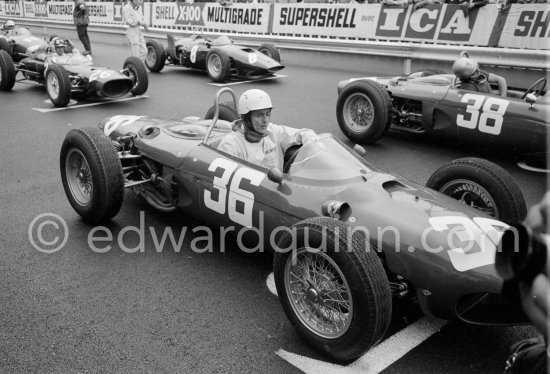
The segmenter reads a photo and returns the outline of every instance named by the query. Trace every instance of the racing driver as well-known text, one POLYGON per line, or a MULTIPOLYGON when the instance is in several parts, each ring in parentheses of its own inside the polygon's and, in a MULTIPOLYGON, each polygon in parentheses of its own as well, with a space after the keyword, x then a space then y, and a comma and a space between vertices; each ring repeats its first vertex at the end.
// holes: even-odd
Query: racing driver
POLYGON ((273 106, 269 95, 264 91, 257 89, 251 89, 246 91, 240 96, 238 108, 238 112, 241 117, 244 127, 225 136, 218 147, 219 150, 238 157, 247 161, 269 169, 276 167, 283 171, 284 154, 291 145, 306 144, 317 140, 317 136, 314 131, 307 129, 298 129, 270 123, 270 117, 273 106))
POLYGON ((479 70, 478 62, 468 57, 462 57, 462 56, 454 62, 452 69, 453 73, 461 80, 460 88, 466 90, 492 94, 493 92, 490 84, 493 83, 497 84, 500 96, 507 97, 507 84, 505 78, 495 74, 486 72, 479 70))

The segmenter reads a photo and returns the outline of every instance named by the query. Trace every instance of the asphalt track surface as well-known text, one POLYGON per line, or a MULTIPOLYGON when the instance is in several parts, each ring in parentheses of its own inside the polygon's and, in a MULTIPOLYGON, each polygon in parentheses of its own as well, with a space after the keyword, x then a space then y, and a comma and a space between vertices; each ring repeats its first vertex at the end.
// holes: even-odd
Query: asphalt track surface
MULTIPOLYGON (((225 252, 220 252, 218 243, 206 253, 192 252, 190 244, 195 237, 189 232, 180 246, 157 251, 151 237, 146 238, 144 252, 129 253, 116 243, 120 237, 127 249, 139 245, 137 235, 120 233, 125 227, 142 225, 160 235, 169 227, 177 233, 183 227, 192 228, 202 224, 186 217, 185 213, 163 214, 155 211, 137 197, 127 194, 121 211, 107 227, 112 232, 113 240, 96 244, 113 246, 105 253, 96 253, 86 244, 91 230, 70 207, 62 188, 59 171, 59 150, 65 134, 72 128, 95 126, 103 117, 121 114, 147 115, 174 118, 204 115, 212 104, 216 89, 205 73, 176 68, 166 68, 161 74, 150 74, 148 97, 93 106, 73 106, 66 110, 47 112, 32 109, 52 109, 43 87, 18 82, 11 93, 0 93, 1 148, 0 168, 1 172, 0 325, 0 372, 81 373, 117 373, 144 372, 167 373, 264 373, 335 372, 335 368, 303 342, 287 320, 276 296, 270 292, 265 282, 271 272, 272 258, 267 254, 244 254, 227 242, 225 252), (36 219, 34 227, 45 220, 62 219, 68 227, 57 231, 51 223, 43 227, 43 239, 50 242, 67 240, 59 251, 49 254, 38 252, 29 240, 29 228, 34 219, 45 213, 56 214, 36 219), (280 356, 281 350, 315 361, 299 369, 280 356)), ((337 126, 335 112, 337 81, 351 77, 389 74, 390 65, 375 64, 367 57, 283 51, 284 77, 259 82, 234 84, 232 88, 239 94, 250 88, 264 89, 271 94, 275 106, 272 122, 298 127, 309 127, 319 132, 331 132, 345 141, 337 126)), ((451 322, 387 367, 383 373, 501 373, 509 345, 521 338, 534 335, 531 327, 474 326, 451 322)), ((528 172, 517 167, 515 161, 477 150, 418 139, 413 142, 408 135, 391 134, 367 149, 367 159, 375 165, 421 183, 442 164, 453 159, 481 153, 510 171, 520 185, 529 206, 539 201, 547 187, 546 174, 528 172)), ((123 43, 104 43, 97 36, 92 41, 95 62, 112 67, 121 67, 131 48, 123 43)), ((413 317, 406 310, 395 314, 388 338, 406 326, 413 317)), ((356 366, 337 369, 343 372, 369 372, 356 366)), ((399 336, 392 343, 397 351, 403 337, 399 336)), ((385 354, 392 355, 391 345, 385 354)))

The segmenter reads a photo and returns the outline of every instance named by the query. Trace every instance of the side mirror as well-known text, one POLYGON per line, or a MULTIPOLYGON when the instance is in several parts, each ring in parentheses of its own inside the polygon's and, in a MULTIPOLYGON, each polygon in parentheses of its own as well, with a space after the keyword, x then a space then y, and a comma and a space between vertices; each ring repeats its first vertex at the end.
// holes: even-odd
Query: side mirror
POLYGON ((357 153, 362 157, 364 157, 366 154, 366 152, 365 148, 360 145, 356 144, 353 148, 353 150, 357 153))
POLYGON ((525 98, 525 101, 530 104, 532 105, 533 104, 537 101, 537 96, 533 93, 528 93, 525 98))
POLYGON ((275 167, 268 171, 268 179, 278 184, 281 184, 283 180, 283 174, 281 170, 279 168, 275 167))

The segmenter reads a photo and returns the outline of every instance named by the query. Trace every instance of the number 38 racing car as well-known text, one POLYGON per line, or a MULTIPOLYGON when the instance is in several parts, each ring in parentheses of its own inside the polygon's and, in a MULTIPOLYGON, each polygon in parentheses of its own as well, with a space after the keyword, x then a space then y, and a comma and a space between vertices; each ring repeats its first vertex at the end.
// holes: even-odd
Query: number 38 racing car
MULTIPOLYGON (((127 190, 132 190, 163 213, 180 209, 211 225, 242 230, 256 229, 255 243, 267 243, 274 252, 274 273, 278 294, 286 315, 303 338, 316 349, 337 360, 348 361, 356 358, 382 339, 390 323, 393 302, 399 299, 418 303, 427 315, 478 323, 502 322, 512 315, 504 313, 500 295, 502 280, 494 270, 496 243, 508 224, 522 220, 526 213, 525 201, 516 183, 506 171, 491 162, 473 158, 460 159, 443 166, 432 175, 428 184, 445 191, 454 198, 374 167, 355 151, 330 134, 319 135, 316 141, 286 149, 284 170, 263 168, 219 151, 216 145, 235 128, 230 122, 219 119, 220 110, 219 95, 232 90, 225 88, 217 92, 212 121, 190 116, 181 121, 130 115, 119 115, 102 120, 98 126, 71 130, 65 137, 60 153, 60 167, 63 186, 70 204, 88 223, 96 224, 117 216, 127 190)), ((225 106, 224 116, 231 112, 225 106)))
POLYGON ((336 108, 338 124, 346 136, 352 141, 362 143, 371 143, 382 137, 389 128, 416 133, 424 133, 446 138, 458 143, 482 144, 484 147, 504 149, 515 154, 532 158, 541 158, 548 153, 547 137, 550 125, 550 93, 545 91, 546 79, 542 78, 533 83, 526 91, 509 90, 506 98, 498 95, 467 91, 460 88, 460 82, 451 74, 434 74, 426 76, 424 71, 406 76, 383 78, 372 77, 351 79, 337 83, 338 95, 336 108))
POLYGON ((138 57, 128 57, 123 64, 123 69, 119 71, 93 63, 90 58, 83 55, 76 49, 68 39, 64 40, 65 47, 65 53, 60 56, 54 50, 54 43, 60 38, 53 38, 50 42, 40 47, 34 52, 29 54, 15 64, 8 52, 0 49, 0 91, 10 91, 16 82, 26 80, 44 84, 49 98, 56 107, 63 107, 68 104, 72 96, 104 98, 117 98, 129 93, 136 95, 142 95, 148 89, 148 75, 144 64, 138 57), (16 79, 19 73, 20 78, 16 79))
POLYGON ((196 33, 189 37, 175 37, 171 35, 167 36, 168 42, 167 46, 153 40, 146 41, 148 52, 145 62, 148 69, 153 72, 158 72, 162 70, 166 63, 206 71, 214 82, 223 82, 231 77, 246 78, 253 78, 271 75, 285 67, 280 64, 280 53, 274 45, 267 43, 263 44, 256 50, 249 47, 234 44, 232 40, 225 35, 212 40, 207 38, 201 33, 196 33))

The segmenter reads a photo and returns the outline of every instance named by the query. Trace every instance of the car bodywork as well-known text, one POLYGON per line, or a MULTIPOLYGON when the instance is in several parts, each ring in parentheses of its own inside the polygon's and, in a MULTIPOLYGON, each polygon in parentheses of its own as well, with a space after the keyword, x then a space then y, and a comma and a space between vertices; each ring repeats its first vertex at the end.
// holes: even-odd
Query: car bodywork
MULTIPOLYGON (((360 95, 353 92, 352 86, 365 82, 373 82, 376 86, 380 85, 389 95, 391 100, 391 114, 389 115, 392 129, 417 133, 424 133, 449 139, 456 143, 477 144, 531 157, 542 156, 548 153, 547 137, 550 124, 550 94, 544 90, 546 83, 545 78, 537 81, 540 85, 533 95, 524 90, 510 89, 506 98, 499 95, 467 91, 460 88, 460 82, 451 74, 435 74, 426 76, 422 73, 407 76, 389 77, 382 78, 378 77, 356 78, 339 82, 337 88, 339 95, 337 109, 339 124, 349 138, 361 138, 361 116, 368 115, 369 109, 363 108, 363 115, 353 108, 352 101, 360 95)), ((362 137, 363 142, 375 141, 377 138, 362 137)), ((383 127, 385 124, 375 124, 383 127)))
POLYGON ((25 27, 16 26, 14 29, 0 31, 0 49, 3 49, 7 51, 15 62, 17 62, 26 57, 30 54, 36 52, 39 48, 48 44, 47 41, 34 35, 25 27))
POLYGON ((26 80, 44 84, 49 95, 54 105, 62 107, 67 105, 71 97, 98 98, 117 98, 129 93, 140 95, 146 92, 148 85, 148 78, 146 69, 142 61, 134 57, 127 58, 121 71, 95 64, 89 56, 82 55, 67 39, 66 53, 62 56, 58 56, 54 50, 52 40, 47 44, 38 46, 35 52, 27 53, 25 57, 14 63, 6 56, 0 59, 3 71, 9 72, 0 76, 4 82, 0 82, 3 90, 10 90, 15 82, 26 80))
MULTIPOLYGON (((178 121, 131 115, 120 115, 104 119, 99 124, 100 131, 92 128, 87 135, 80 129, 68 134, 62 148, 60 163, 65 190, 73 207, 87 220, 94 223, 113 217, 121 206, 123 188, 131 189, 159 211, 168 212, 181 209, 214 227, 218 226, 251 236, 256 250, 275 249, 275 259, 279 254, 276 244, 286 230, 308 220, 321 218, 325 222, 347 228, 366 246, 358 251, 367 251, 384 269, 379 279, 388 290, 383 299, 388 311, 375 304, 374 318, 383 319, 388 325, 391 312, 391 298, 416 300, 426 315, 448 319, 458 318, 473 323, 492 323, 517 321, 518 314, 498 313, 506 308, 499 294, 503 283, 494 268, 496 245, 507 224, 438 192, 376 168, 334 136, 324 133, 314 142, 304 145, 287 160, 284 174, 277 170, 268 170, 217 150, 217 144, 234 128, 230 122, 219 120, 217 111, 212 121, 193 117, 178 121), (88 195, 94 176, 87 173, 106 161, 96 162, 86 156, 87 152, 75 144, 83 138, 105 138, 104 153, 113 153, 112 162, 120 159, 120 173, 114 169, 109 180, 120 180, 112 186, 113 198, 97 211, 89 211, 96 196, 88 195)), ((354 353, 339 354, 330 348, 331 338, 318 349, 337 359, 349 359, 373 345, 364 346, 354 353)), ((381 338, 388 326, 383 326, 374 333, 373 344, 381 338)), ((326 285, 332 282, 332 277, 311 277, 326 285)), ((352 307, 348 305, 344 314, 351 318, 352 307)), ((353 310, 357 313, 372 316, 364 310, 353 310)), ((350 284, 352 290, 360 285, 350 284)))
POLYGON ((262 44, 257 50, 250 47, 234 44, 233 40, 226 36, 221 36, 211 39, 201 34, 195 34, 189 37, 179 37, 168 34, 166 46, 152 40, 147 42, 148 52, 145 65, 152 71, 159 72, 166 64, 181 66, 206 71, 214 81, 222 82, 231 77, 244 78, 254 78, 273 74, 285 67, 280 64, 280 56, 276 47, 270 44, 262 44))

